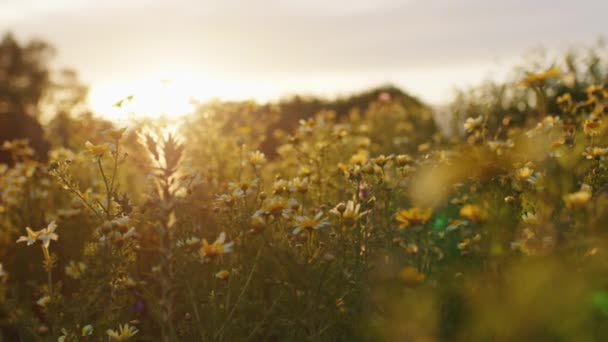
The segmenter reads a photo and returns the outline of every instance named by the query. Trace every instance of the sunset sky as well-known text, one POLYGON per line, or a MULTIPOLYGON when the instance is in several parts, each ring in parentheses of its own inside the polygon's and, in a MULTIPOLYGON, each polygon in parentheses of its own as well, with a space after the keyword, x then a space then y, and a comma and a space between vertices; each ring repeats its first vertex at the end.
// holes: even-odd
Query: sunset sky
POLYGON ((452 86, 477 83, 485 77, 500 77, 530 49, 541 47, 561 51, 574 44, 589 44, 607 34, 608 1, 594 0, 565 1, 561 0, 425 0, 323 0, 240 0, 176 0, 114 0, 96 1, 74 0, 0 0, 0 29, 14 31, 19 38, 41 37, 54 44, 58 51, 57 66, 69 66, 78 70, 82 79, 91 87, 90 102, 96 111, 108 111, 116 100, 130 94, 140 94, 156 107, 160 105, 158 97, 166 95, 162 104, 169 111, 186 106, 188 98, 206 99, 217 96, 228 99, 254 98, 260 100, 274 99, 294 92, 333 96, 388 82, 395 84, 430 103, 443 103, 449 100, 452 86))

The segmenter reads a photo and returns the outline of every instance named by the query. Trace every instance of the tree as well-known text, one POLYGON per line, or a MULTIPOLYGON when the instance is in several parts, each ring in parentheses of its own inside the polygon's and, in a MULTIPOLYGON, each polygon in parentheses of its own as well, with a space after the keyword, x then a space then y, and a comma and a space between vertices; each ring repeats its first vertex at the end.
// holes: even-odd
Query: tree
POLYGON ((39 103, 51 84, 48 64, 55 53, 54 49, 48 44, 39 40, 33 40, 23 45, 18 42, 11 33, 6 33, 0 44, 0 112, 6 112, 29 113, 37 117, 39 110, 39 103))
POLYGON ((55 49, 49 44, 43 41, 34 39, 26 43, 21 43, 17 41, 12 33, 6 33, 0 43, 0 120, 3 124, 0 128, 0 145, 3 141, 17 139, 27 139, 34 148, 39 159, 45 159, 48 151, 48 144, 44 143, 44 131, 38 122, 39 118, 52 119, 51 123, 46 128, 54 143, 65 147, 70 146, 75 124, 73 117, 77 114, 86 112, 85 102, 88 89, 80 81, 76 72, 68 69, 56 71, 50 68, 50 62, 55 55, 55 49))

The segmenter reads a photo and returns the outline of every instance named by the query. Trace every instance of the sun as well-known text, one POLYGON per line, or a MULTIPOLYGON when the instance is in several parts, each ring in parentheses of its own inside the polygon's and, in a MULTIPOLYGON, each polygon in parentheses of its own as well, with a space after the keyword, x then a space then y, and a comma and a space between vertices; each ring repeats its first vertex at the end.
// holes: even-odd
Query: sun
POLYGON ((109 84, 92 89, 89 98, 90 105, 95 113, 112 120, 120 120, 129 117, 142 117, 157 118, 162 116, 172 118, 177 118, 191 113, 194 109, 194 101, 200 99, 200 94, 205 92, 209 87, 185 78, 168 77, 164 78, 135 80, 109 84))

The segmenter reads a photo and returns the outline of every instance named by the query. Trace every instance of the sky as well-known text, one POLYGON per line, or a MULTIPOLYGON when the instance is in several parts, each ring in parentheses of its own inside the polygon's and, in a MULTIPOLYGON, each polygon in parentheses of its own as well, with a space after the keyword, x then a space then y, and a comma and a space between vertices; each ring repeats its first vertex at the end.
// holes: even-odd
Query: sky
POLYGON ((530 50, 541 47, 551 50, 561 50, 582 44, 591 44, 601 36, 608 36, 608 27, 605 23, 608 1, 600 0, 325 0, 128 0, 0 0, 0 30, 12 30, 19 39, 43 38, 57 47, 56 66, 75 68, 90 89, 90 104, 96 111, 109 111, 118 99, 132 94, 141 96, 150 107, 142 103, 141 110, 186 110, 189 98, 204 100, 211 98, 272 100, 296 92, 334 97, 382 84, 391 83, 432 104, 448 103, 454 88, 478 83, 487 78, 500 78, 530 50))

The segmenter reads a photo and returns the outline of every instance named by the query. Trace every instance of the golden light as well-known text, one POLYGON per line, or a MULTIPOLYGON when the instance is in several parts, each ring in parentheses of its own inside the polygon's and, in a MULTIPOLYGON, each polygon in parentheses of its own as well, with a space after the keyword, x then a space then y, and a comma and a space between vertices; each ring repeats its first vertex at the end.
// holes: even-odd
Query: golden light
POLYGON ((180 117, 193 111, 192 102, 197 93, 204 92, 206 88, 187 79, 181 78, 164 78, 162 79, 148 79, 113 83, 91 89, 89 99, 91 106, 95 112, 109 119, 119 120, 129 116, 133 117, 180 117), (130 100, 126 100, 129 96, 130 100))

